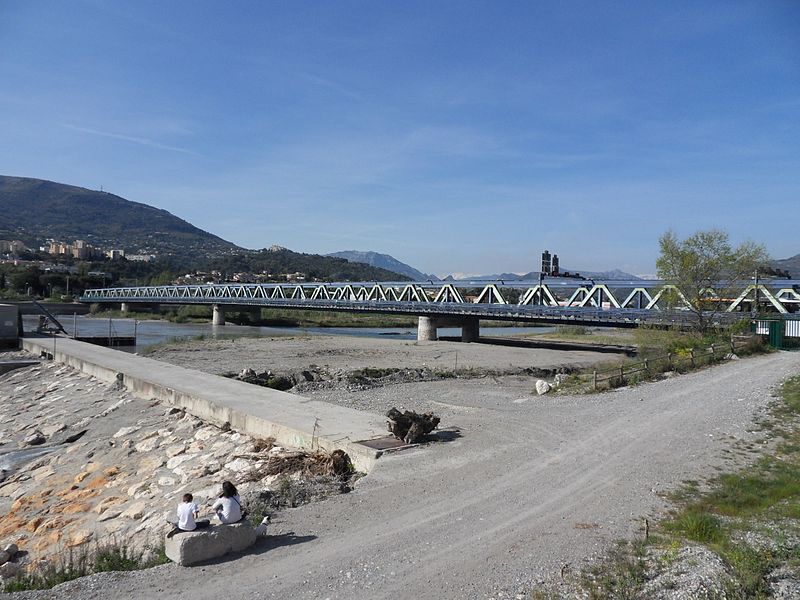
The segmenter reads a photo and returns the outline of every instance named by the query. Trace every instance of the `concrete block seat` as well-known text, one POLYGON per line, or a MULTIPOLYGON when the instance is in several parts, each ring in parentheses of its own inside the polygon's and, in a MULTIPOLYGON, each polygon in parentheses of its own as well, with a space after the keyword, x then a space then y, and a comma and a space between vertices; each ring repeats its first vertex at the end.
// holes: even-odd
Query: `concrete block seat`
POLYGON ((180 532, 165 538, 165 552, 167 557, 174 562, 182 566, 186 566, 221 557, 229 553, 242 551, 254 545, 258 536, 256 529, 248 521, 226 525, 212 525, 205 529, 201 529, 190 532, 180 532))

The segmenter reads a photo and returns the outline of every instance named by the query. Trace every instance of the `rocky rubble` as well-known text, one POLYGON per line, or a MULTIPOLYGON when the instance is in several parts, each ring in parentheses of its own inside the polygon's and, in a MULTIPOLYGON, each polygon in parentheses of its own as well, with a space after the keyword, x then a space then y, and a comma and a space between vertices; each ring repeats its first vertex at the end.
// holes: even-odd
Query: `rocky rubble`
MULTIPOLYGON (((0 458, 9 462, 34 444, 42 453, 6 472, 4 481, 0 481, 0 506, 5 517, 0 522, 0 544, 14 544, 26 552, 25 561, 29 567, 68 548, 118 541, 138 550, 159 546, 165 532, 165 515, 172 516, 182 494, 190 491, 207 515, 223 480, 236 481, 242 494, 260 493, 287 473, 266 467, 284 454, 294 455, 298 453, 212 426, 177 409, 142 400, 112 386, 61 365, 44 362, 37 366, 13 371, 0 377, 0 458), (86 430, 85 435, 71 443, 64 443, 73 433, 86 430)), ((0 576, 13 576, 9 568, 0 567, 0 576)))
POLYGON ((248 367, 238 372, 224 372, 223 376, 253 384, 280 390, 291 390, 295 393, 306 393, 320 390, 341 389, 347 391, 362 391, 389 385, 451 379, 455 377, 464 378, 480 378, 504 376, 531 376, 554 377, 553 384, 538 380, 551 387, 559 387, 567 376, 561 372, 557 374, 550 370, 534 368, 511 367, 504 369, 479 369, 473 368, 456 371, 441 370, 424 367, 408 367, 345 369, 332 370, 313 365, 298 371, 277 373, 268 369, 260 372, 248 367))

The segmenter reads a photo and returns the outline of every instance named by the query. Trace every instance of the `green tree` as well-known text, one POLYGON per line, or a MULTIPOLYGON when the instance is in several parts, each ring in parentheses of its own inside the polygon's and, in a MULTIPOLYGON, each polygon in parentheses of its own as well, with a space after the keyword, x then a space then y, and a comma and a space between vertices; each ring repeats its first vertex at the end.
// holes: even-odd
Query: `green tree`
POLYGON ((170 285, 175 277, 174 273, 168 270, 164 270, 150 278, 149 285, 170 285))
POLYGON ((9 287, 14 290, 24 294, 27 292, 27 288, 31 288, 34 294, 41 294, 41 288, 39 279, 43 272, 37 267, 31 265, 13 273, 9 276, 9 287))
POLYGON ((736 247, 731 246, 727 232, 715 230, 697 232, 681 241, 674 232, 668 231, 659 238, 660 255, 656 262, 658 277, 675 285, 682 293, 694 318, 696 328, 701 331, 707 330, 718 313, 723 311, 730 302, 733 295, 738 295, 759 267, 768 262, 769 257, 763 245, 748 241, 736 247))

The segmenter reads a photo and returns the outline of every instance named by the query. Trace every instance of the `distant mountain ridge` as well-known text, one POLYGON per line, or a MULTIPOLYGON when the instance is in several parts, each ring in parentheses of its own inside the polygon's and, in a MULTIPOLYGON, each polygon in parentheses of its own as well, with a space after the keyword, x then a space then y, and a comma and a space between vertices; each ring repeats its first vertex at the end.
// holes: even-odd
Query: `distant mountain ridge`
POLYGON ((402 262, 387 254, 383 254, 372 251, 363 251, 350 250, 331 253, 325 256, 343 258, 351 262, 361 263, 366 264, 404 275, 416 281, 433 280, 440 280, 437 276, 424 273, 402 262))
POLYGON ((769 263, 772 267, 783 270, 788 271, 793 278, 800 278, 800 253, 790 258, 773 260, 769 263))
MULTIPOLYGON (((534 281, 539 279, 539 271, 532 271, 524 274, 510 273, 505 273, 471 276, 466 276, 461 274, 457 277, 451 276, 446 277, 445 280, 454 281, 487 281, 491 280, 514 281, 534 281)), ((618 269, 600 272, 575 270, 569 269, 561 269, 561 273, 568 272, 572 274, 578 273, 581 276, 588 279, 607 280, 640 280, 641 278, 618 269)))
POLYGON ((104 249, 121 248, 129 254, 154 254, 170 256, 219 256, 241 250, 237 245, 198 228, 168 212, 145 204, 130 201, 113 194, 40 179, 0 176, 0 239, 19 239, 28 244, 38 246, 48 239, 69 242, 79 238, 104 249))
MULTIPOLYGON (((508 272, 473 276, 461 273, 454 273, 447 276, 443 279, 431 274, 426 274, 411 266, 398 260, 390 255, 371 251, 362 251, 351 250, 332 253, 325 256, 343 258, 351 262, 366 264, 398 273, 417 281, 537 281, 540 273, 536 271, 521 274, 508 272)), ((600 272, 592 271, 576 271, 583 277, 588 279, 609 280, 626 280, 630 281, 641 280, 642 278, 618 269, 614 269, 607 271, 600 272)), ((562 269, 561 272, 577 273, 571 269, 562 269)))

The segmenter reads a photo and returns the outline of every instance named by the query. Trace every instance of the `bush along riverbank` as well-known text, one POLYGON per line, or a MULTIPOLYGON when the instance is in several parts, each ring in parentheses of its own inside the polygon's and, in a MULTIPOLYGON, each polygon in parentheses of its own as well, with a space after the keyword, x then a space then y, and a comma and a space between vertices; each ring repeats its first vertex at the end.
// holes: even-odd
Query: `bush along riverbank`
POLYGON ((718 334, 700 336, 695 334, 671 331, 659 332, 650 330, 645 334, 637 334, 638 361, 609 367, 582 369, 562 381, 560 387, 562 393, 591 393, 665 378, 711 366, 722 361, 737 360, 741 357, 770 351, 759 336, 718 334))
POLYGON ((736 600, 778 598, 784 600, 800 598, 800 375, 784 382, 767 418, 759 423, 763 436, 760 444, 750 444, 735 448, 744 455, 759 454, 754 463, 736 472, 723 474, 707 482, 689 482, 669 496, 674 507, 666 518, 656 524, 642 520, 642 539, 621 542, 598 562, 573 574, 564 568, 561 585, 532 592, 533 599, 559 599, 577 596, 594 599, 701 599, 736 600))

